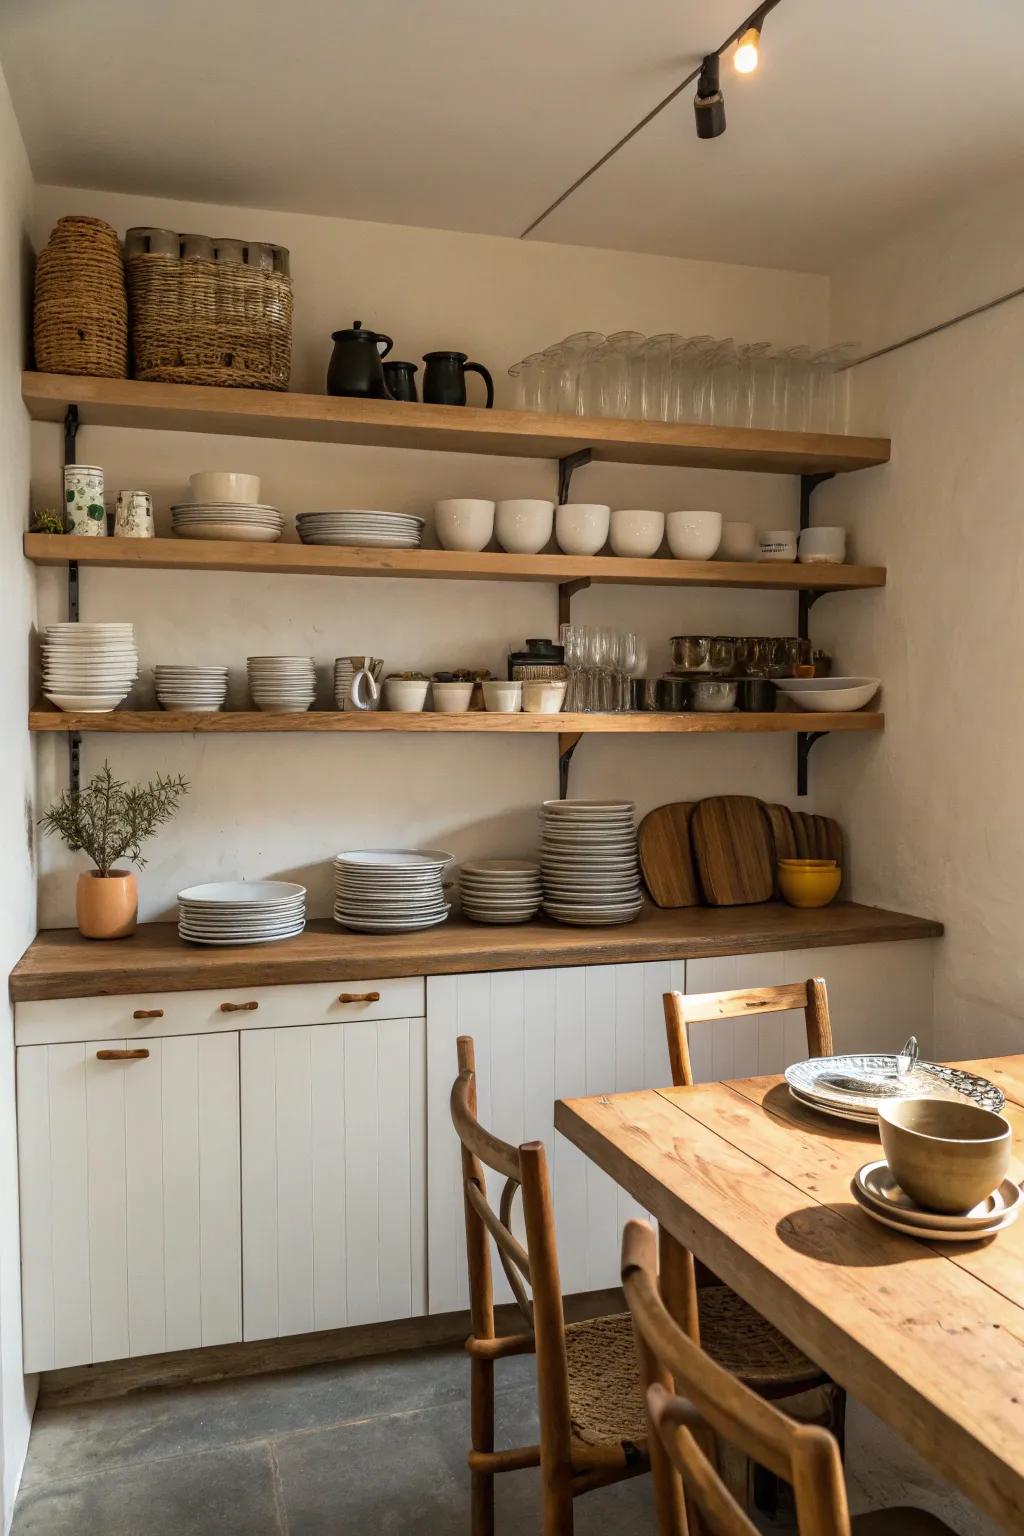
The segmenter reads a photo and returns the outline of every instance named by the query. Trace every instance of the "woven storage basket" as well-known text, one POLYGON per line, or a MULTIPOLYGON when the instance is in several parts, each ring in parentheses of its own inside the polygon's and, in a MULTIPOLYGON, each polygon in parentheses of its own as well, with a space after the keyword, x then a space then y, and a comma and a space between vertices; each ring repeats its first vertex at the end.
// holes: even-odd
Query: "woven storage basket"
POLYGON ((128 361, 128 321, 124 270, 117 232, 101 220, 82 216, 61 217, 36 261, 33 330, 36 367, 39 371, 105 377, 126 377, 128 361))
POLYGON ((131 313, 132 351, 135 377, 145 380, 205 385, 287 390, 290 375, 293 297, 291 278, 278 272, 267 272, 243 263, 176 257, 146 252, 128 256, 126 266, 131 313))

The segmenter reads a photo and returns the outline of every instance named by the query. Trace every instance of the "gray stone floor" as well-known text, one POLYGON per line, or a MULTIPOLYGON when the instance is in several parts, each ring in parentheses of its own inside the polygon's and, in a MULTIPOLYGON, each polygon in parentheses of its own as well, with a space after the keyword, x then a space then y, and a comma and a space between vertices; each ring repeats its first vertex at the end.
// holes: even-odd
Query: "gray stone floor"
MULTIPOLYGON (((466 1449, 468 1436, 467 1363, 461 1351, 441 1348, 206 1386, 145 1393, 82 1407, 39 1410, 14 1518, 13 1536, 327 1536, 468 1536, 466 1449)), ((848 1472, 854 1510, 906 1501, 938 1512, 963 1536, 992 1536, 996 1528, 973 1512, 867 1414, 851 1407, 848 1472)), ((655 1530, 648 1478, 589 1494, 575 1505, 577 1536, 642 1536, 655 1530)), ((510 1444, 537 1438, 531 1357, 503 1362, 498 1371, 497 1432, 510 1444)), ((533 1471, 505 1475, 497 1484, 498 1531, 513 1536, 538 1530, 537 1474, 533 1471)))

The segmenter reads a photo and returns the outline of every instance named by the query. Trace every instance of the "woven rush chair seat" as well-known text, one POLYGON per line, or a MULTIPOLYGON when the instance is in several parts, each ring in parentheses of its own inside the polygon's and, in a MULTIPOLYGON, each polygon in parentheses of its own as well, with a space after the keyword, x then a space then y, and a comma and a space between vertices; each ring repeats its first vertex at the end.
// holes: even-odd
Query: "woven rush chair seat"
POLYGON ((800 1387, 810 1388, 825 1382, 827 1378, 817 1365, 725 1284, 704 1287, 698 1292, 699 1322, 702 1348, 722 1367, 756 1390, 764 1386, 776 1386, 794 1390, 800 1387))

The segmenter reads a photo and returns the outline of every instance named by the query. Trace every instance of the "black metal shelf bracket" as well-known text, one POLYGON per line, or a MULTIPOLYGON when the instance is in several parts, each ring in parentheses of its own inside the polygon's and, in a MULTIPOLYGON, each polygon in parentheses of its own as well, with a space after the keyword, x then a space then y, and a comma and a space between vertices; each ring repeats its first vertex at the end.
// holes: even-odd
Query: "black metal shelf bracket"
MULTIPOLYGON (((80 423, 80 417, 78 405, 70 402, 65 413, 63 428, 63 454, 62 467, 77 462, 77 436, 80 423)), ((69 561, 67 575, 67 616, 69 622, 80 622, 80 584, 79 565, 77 561, 69 561)), ((81 734, 76 731, 68 734, 69 768, 69 791, 73 794, 79 793, 81 776, 81 734)), ((67 506, 62 472, 62 482, 60 487, 61 507, 67 506)))
POLYGON ((808 792, 808 761, 811 749, 817 741, 829 733, 825 731, 811 731, 797 733, 797 797, 805 797, 808 792))
POLYGON ((560 733, 558 737, 559 753, 559 798, 563 800, 567 798, 570 765, 576 749, 582 738, 582 733, 560 733))
POLYGON ((592 449, 585 448, 558 460, 558 500, 560 505, 566 503, 569 499, 572 475, 576 469, 581 468, 590 463, 592 458, 592 449))
MULTIPOLYGON (((833 471, 815 474, 804 474, 800 476, 800 497, 799 526, 801 531, 811 526, 811 503, 814 492, 823 483, 833 478, 833 471)), ((797 796, 804 797, 808 792, 808 760, 811 748, 818 739, 827 732, 812 732, 798 732, 797 739, 797 796)), ((816 601, 825 594, 821 591, 809 590, 798 592, 798 634, 801 639, 809 640, 809 614, 816 601)))
POLYGON ((571 623, 571 599, 577 592, 587 589, 591 584, 590 578, 586 577, 575 580, 560 583, 558 589, 558 622, 560 631, 563 624, 571 623))

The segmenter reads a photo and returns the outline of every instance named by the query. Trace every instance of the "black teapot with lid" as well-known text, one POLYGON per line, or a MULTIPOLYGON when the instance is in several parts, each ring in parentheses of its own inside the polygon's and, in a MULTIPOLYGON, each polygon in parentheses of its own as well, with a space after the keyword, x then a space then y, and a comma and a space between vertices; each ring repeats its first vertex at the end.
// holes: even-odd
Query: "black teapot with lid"
POLYGON ((334 345, 327 376, 327 394, 337 396, 383 399, 391 398, 385 382, 382 360, 393 347, 393 340, 385 334, 362 328, 362 321, 356 320, 352 328, 339 330, 331 334, 334 345))

